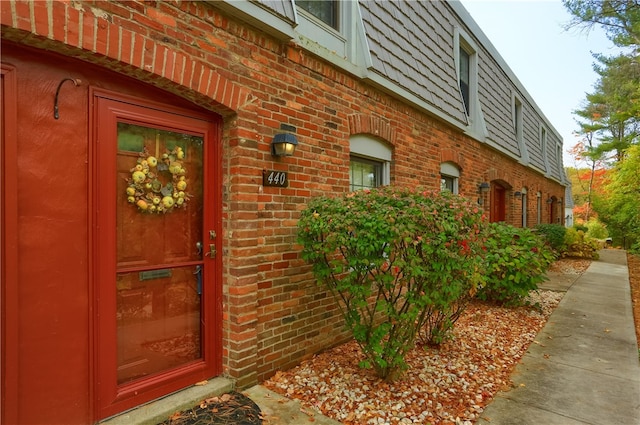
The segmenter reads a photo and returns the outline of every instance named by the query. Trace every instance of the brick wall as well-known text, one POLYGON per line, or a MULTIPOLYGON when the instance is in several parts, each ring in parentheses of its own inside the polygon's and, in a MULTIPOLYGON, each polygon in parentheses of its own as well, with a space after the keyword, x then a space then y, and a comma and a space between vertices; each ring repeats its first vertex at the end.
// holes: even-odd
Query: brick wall
MULTIPOLYGON (((223 207, 224 369, 242 387, 260 380, 348 337, 341 326, 336 306, 328 294, 316 285, 308 267, 300 258, 296 237, 296 221, 308 198, 322 194, 342 194, 348 190, 349 136, 365 132, 385 140, 392 148, 391 184, 439 188, 440 162, 454 161, 461 169, 459 192, 468 198, 478 199, 477 186, 481 181, 496 181, 513 190, 528 189, 529 225, 536 224, 535 192, 540 191, 544 202, 549 196, 564 197, 564 187, 418 110, 342 72, 291 43, 284 44, 233 19, 202 2, 171 1, 129 2, 50 1, 46 2, 0 1, 3 40, 42 48, 90 62, 172 92, 224 117, 223 148, 223 207), (270 140, 281 128, 294 129, 300 142, 294 157, 275 159, 270 155, 270 140), (288 188, 262 187, 262 169, 288 170, 290 183, 288 188)), ((508 190, 507 221, 518 226, 520 212, 508 190)), ((548 219, 548 205, 543 202, 543 223, 548 219)))

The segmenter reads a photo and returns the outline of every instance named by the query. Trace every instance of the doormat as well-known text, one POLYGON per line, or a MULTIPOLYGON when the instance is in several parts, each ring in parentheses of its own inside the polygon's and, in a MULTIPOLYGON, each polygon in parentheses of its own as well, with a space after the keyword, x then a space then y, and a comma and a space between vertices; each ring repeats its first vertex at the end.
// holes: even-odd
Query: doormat
POLYGON ((175 413, 165 421, 157 425, 262 425, 261 409, 249 398, 240 393, 234 391, 223 395, 206 399, 199 404, 190 409, 175 413))

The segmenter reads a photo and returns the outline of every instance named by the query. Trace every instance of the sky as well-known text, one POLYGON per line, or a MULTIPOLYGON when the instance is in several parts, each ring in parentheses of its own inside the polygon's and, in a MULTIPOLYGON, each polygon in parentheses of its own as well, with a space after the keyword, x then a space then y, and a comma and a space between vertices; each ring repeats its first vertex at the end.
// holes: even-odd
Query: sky
POLYGON ((559 0, 461 0, 461 2, 553 126, 564 140, 563 154, 565 166, 576 166, 575 161, 566 151, 580 140, 572 133, 579 129, 572 111, 581 108, 588 92, 592 92, 598 77, 592 66, 595 61, 591 52, 613 55, 617 52, 601 28, 595 28, 588 32, 578 29, 564 30, 571 17, 559 0))

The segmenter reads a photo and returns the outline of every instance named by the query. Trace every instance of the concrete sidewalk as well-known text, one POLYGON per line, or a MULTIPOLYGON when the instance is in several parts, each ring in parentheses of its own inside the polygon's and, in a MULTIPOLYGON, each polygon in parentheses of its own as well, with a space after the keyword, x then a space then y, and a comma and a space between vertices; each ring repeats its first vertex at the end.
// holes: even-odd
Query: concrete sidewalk
POLYGON ((513 425, 573 425, 582 424, 605 425, 640 425, 640 364, 632 311, 626 253, 619 250, 601 250, 599 261, 594 261, 585 273, 570 285, 567 292, 547 323, 516 368, 512 378, 514 386, 511 390, 499 393, 476 424, 513 425))

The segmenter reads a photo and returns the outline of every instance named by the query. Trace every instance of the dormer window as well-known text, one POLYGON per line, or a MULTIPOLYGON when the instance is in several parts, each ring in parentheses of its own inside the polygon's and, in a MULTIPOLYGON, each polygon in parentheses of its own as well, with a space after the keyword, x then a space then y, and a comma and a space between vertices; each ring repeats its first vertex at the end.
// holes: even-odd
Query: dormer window
POLYGON ((304 10, 331 27, 337 30, 338 28, 338 1, 330 0, 324 0, 320 1, 316 0, 296 0, 295 2, 296 6, 304 10))
POLYGON ((470 36, 461 29, 456 27, 454 35, 454 48, 453 52, 456 69, 458 87, 463 107, 468 119, 468 130, 481 139, 483 139, 488 136, 478 95, 479 76, 479 68, 478 47, 470 36))
POLYGON ((462 96, 467 115, 470 115, 470 54, 461 46, 459 50, 459 83, 462 96))

